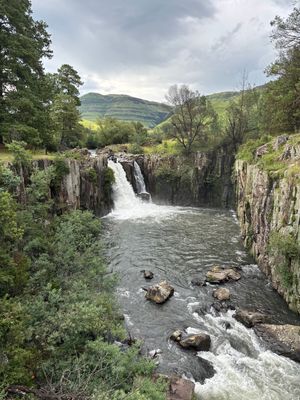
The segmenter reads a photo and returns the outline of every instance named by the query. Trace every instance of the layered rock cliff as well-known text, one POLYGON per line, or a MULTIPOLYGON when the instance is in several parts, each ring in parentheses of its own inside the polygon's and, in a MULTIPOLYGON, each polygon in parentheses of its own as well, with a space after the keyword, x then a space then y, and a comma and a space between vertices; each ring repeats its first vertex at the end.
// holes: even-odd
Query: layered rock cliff
POLYGON ((154 202, 158 204, 168 204, 186 206, 202 206, 225 207, 233 206, 234 200, 234 191, 231 177, 234 160, 233 150, 225 146, 221 146, 213 151, 205 153, 197 153, 189 158, 176 156, 163 156, 155 154, 151 155, 138 155, 118 154, 128 178, 134 188, 136 187, 133 169, 133 161, 135 160, 139 165, 143 173, 147 189, 150 193, 154 202))
POLYGON ((237 212, 245 245, 255 257, 262 270, 269 276, 273 286, 284 298, 291 309, 300 313, 300 181, 300 135, 294 135, 289 138, 285 137, 280 137, 267 144, 261 146, 253 152, 253 157, 246 160, 238 159, 235 164, 237 212))
MULTIPOLYGON (((96 215, 101 216, 105 215, 110 212, 113 205, 111 185, 112 181, 107 166, 107 158, 104 154, 93 158, 88 155, 78 158, 67 158, 63 159, 65 172, 61 177, 59 184, 49 187, 49 195, 54 201, 54 213, 61 213, 67 210, 82 209, 92 210, 96 215)), ((21 168, 18 172, 20 179, 20 184, 18 188, 18 198, 21 203, 26 203, 26 187, 30 180, 30 174, 36 168, 44 171, 48 166, 55 165, 55 161, 46 159, 33 161, 29 168, 21 168)))

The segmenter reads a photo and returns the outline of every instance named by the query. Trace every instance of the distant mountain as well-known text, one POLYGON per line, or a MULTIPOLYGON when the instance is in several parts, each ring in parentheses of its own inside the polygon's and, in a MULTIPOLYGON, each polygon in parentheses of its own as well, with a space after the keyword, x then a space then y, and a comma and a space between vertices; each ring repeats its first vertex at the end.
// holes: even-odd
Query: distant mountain
POLYGON ((166 119, 171 111, 171 107, 165 104, 156 102, 148 101, 126 95, 103 95, 96 93, 89 93, 80 97, 81 103, 80 110, 82 119, 94 121, 98 118, 102 118, 110 116, 120 120, 129 121, 139 121, 148 127, 153 127, 166 119))

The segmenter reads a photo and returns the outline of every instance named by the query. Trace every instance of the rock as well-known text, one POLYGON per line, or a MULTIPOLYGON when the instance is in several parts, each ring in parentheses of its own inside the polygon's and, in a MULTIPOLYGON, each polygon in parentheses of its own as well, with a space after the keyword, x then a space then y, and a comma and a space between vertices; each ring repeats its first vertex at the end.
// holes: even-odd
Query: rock
POLYGON ((207 284, 200 279, 198 278, 194 278, 191 280, 191 284, 194 286, 203 286, 207 284))
POLYGON ((145 270, 143 271, 144 273, 144 278, 149 280, 153 279, 154 275, 152 271, 145 270))
POLYGON ((229 289, 225 288, 219 288, 213 291, 213 297, 217 298, 219 301, 223 301, 231 299, 230 298, 230 293, 229 289))
POLYGON ((175 330, 177 331, 174 331, 170 337, 171 340, 178 342, 181 340, 183 333, 183 332, 179 330, 175 330))
POLYGON ((143 193, 138 193, 137 196, 138 197, 142 200, 146 202, 149 202, 150 200, 150 194, 147 192, 141 192, 143 193))
POLYGON ((265 144, 261 146, 256 149, 256 151, 255 156, 257 157, 261 157, 263 155, 268 153, 269 151, 269 145, 267 144, 265 144))
POLYGON ((194 393, 195 385, 192 381, 173 375, 170 379, 169 385, 169 389, 167 395, 167 400, 192 400, 193 398, 194 393))
POLYGON ((220 312, 227 312, 229 310, 235 310, 235 306, 232 304, 228 302, 215 302, 211 304, 211 306, 215 311, 220 312))
POLYGON ((268 318, 266 314, 261 313, 257 311, 241 309, 236 311, 236 312, 233 316, 237 321, 241 323, 248 328, 251 328, 256 325, 259 324, 266 322, 268 318))
POLYGON ((155 358, 162 353, 161 349, 155 349, 150 351, 149 350, 148 356, 149 354, 149 357, 153 359, 155 358))
POLYGON ((148 288, 146 295, 145 294, 146 299, 150 300, 158 304, 162 304, 163 303, 171 297, 174 293, 174 288, 165 281, 163 281, 158 284, 152 286, 148 288))
POLYGON ((281 146, 286 143, 289 139, 289 136, 287 135, 281 135, 279 136, 274 140, 273 145, 273 149, 276 151, 278 151, 280 146, 281 146))
POLYGON ((265 324, 261 324, 254 327, 257 335, 261 337, 267 344, 272 351, 278 354, 289 358, 295 361, 300 362, 300 326, 296 325, 288 325, 290 324, 282 325, 265 324))
POLYGON ((186 349, 193 349, 199 351, 209 351, 211 343, 211 340, 209 335, 202 333, 198 333, 200 334, 191 334, 184 338, 179 341, 180 346, 186 349))
POLYGON ((233 268, 222 268, 219 266, 215 266, 211 268, 211 270, 206 273, 206 280, 207 282, 216 284, 225 282, 231 280, 236 281, 240 279, 241 277, 240 273, 238 272, 233 268))

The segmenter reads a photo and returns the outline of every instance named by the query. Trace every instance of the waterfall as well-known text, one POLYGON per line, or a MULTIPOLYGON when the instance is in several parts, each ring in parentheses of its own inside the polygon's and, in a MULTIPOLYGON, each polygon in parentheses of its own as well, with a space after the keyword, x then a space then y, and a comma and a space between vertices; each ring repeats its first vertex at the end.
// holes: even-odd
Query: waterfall
MULTIPOLYGON (((158 218, 171 216, 175 211, 179 212, 176 207, 160 206, 142 201, 134 192, 133 187, 127 179, 126 174, 121 163, 108 160, 108 166, 114 171, 115 182, 113 185, 113 192, 114 210, 110 215, 118 219, 143 219, 149 217, 153 217, 158 218)), ((140 169, 135 166, 136 173, 139 174, 139 182, 141 185, 141 193, 146 193, 144 180, 140 169)))
POLYGON ((137 192, 138 194, 143 193, 147 193, 144 179, 139 165, 135 160, 133 164, 134 166, 134 175, 137 188, 137 192))
POLYGON ((129 209, 141 206, 141 201, 135 194, 131 184, 129 182, 126 177, 126 174, 121 163, 112 161, 113 160, 108 160, 108 165, 114 172, 115 182, 113 186, 113 191, 114 206, 115 210, 120 210, 129 209))

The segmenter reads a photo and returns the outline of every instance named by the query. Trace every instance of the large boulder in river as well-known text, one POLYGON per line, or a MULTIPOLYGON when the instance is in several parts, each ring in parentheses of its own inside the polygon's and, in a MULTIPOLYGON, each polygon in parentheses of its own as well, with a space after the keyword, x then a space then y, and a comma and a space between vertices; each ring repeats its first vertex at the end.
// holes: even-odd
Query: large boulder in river
POLYGON ((187 335, 185 332, 179 330, 175 330, 170 337, 170 339, 176 342, 182 347, 186 349, 191 349, 199 351, 209 351, 211 343, 211 341, 210 336, 204 333, 200 333, 187 335))
POLYGON ((219 288, 213 291, 213 297, 220 301, 225 301, 230 299, 230 293, 229 289, 225 288, 219 288))
POLYGON ((283 325, 261 324, 254 327, 256 334, 261 337, 272 351, 278 354, 289 358, 297 362, 300 362, 300 326, 296 325, 291 325, 287 324, 283 325))
POLYGON ((199 351, 209 351, 211 343, 211 341, 210 336, 204 333, 199 333, 197 334, 193 334, 186 336, 188 337, 182 338, 179 342, 180 346, 186 349, 193 349, 199 351))
POLYGON ((166 282, 168 281, 163 281, 158 284, 152 286, 147 289, 146 296, 145 294, 146 299, 150 300, 158 304, 162 304, 163 303, 171 297, 174 293, 174 289, 171 285, 166 282))
POLYGON ((236 281, 240 279, 241 277, 240 273, 234 268, 223 268, 219 266, 213 266, 206 274, 206 281, 210 283, 218 284, 219 283, 223 283, 232 280, 232 281, 236 281))
POLYGON ((254 326, 268 321, 268 317, 267 315, 257 311, 252 310, 240 309, 238 310, 237 310, 233 316, 237 321, 241 323, 248 328, 252 328, 254 326))

